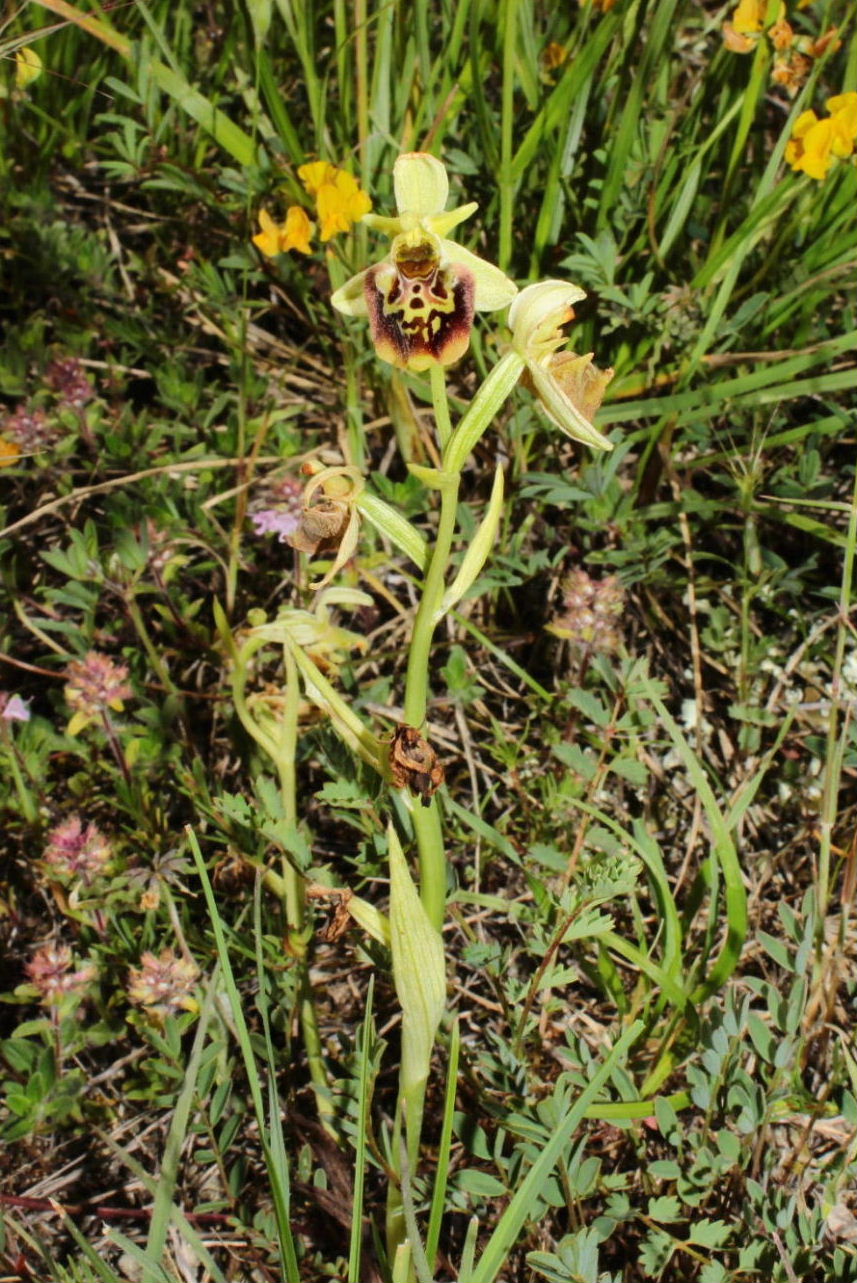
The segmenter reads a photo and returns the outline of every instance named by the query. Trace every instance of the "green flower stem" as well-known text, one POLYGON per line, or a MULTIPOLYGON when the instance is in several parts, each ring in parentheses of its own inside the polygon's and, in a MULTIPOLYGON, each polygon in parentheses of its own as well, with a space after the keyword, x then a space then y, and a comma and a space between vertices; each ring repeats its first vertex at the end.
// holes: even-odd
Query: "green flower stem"
POLYGON ((471 452, 491 423, 517 383, 525 366, 525 361, 515 350, 506 353, 492 370, 482 385, 456 428, 444 453, 443 467, 445 471, 456 476, 460 474, 471 452))
MULTIPOLYGON (((298 998, 301 1032, 320 1121, 331 1134, 335 1135, 330 1123, 334 1115, 328 1078, 324 1062, 317 1017, 309 975, 309 959, 306 951, 307 935, 305 880, 284 855, 282 861, 285 914, 298 961, 298 998)), ((286 679, 285 705, 279 727, 280 751, 276 759, 285 822, 291 829, 297 826, 296 764, 300 691, 297 667, 288 644, 282 646, 286 679)))
POLYGON ((434 413, 441 452, 445 451, 452 434, 452 426, 450 416, 445 371, 444 367, 435 364, 430 370, 430 378, 434 413))
POLYGON ((153 669, 167 692, 173 695, 178 695, 179 693, 169 671, 151 637, 147 627, 141 610, 132 592, 129 592, 125 600, 126 609, 139 636, 144 649, 153 669))
POLYGON ((299 644, 289 641, 289 645, 294 661, 304 680, 306 692, 310 699, 325 711, 342 739, 350 745, 355 753, 380 773, 384 773, 377 737, 373 735, 299 644))
MULTIPOLYGON (((430 654, 435 628, 440 618, 450 554, 456 525, 457 503, 460 478, 454 474, 445 479, 441 493, 441 511, 436 539, 424 584, 424 589, 415 621, 408 661, 404 707, 404 721, 409 725, 420 729, 426 721, 430 654)), ((446 889, 446 865, 444 844, 437 803, 433 798, 428 807, 416 804, 412 810, 412 820, 419 853, 421 898, 432 925, 440 931, 443 923, 446 889)))
MULTIPOLYGON (((523 359, 515 352, 509 352, 491 371, 455 430, 451 431, 445 385, 441 388, 443 373, 432 370, 432 388, 440 440, 443 447, 444 465, 439 480, 441 495, 440 518, 414 626, 408 662, 403 718, 408 725, 419 728, 426 722, 430 655, 435 628, 443 616, 443 600, 456 521, 461 472, 471 451, 488 427, 517 382, 524 365, 523 359)), ((433 798, 428 807, 416 804, 412 809, 412 821, 420 859, 420 895, 430 920, 438 930, 442 929, 446 891, 446 863, 440 815, 433 798)))
MULTIPOLYGON (((283 645, 283 657, 286 677, 285 694, 285 705, 279 727, 279 751, 275 760, 279 777, 284 819, 289 829, 297 826, 296 782, 295 764, 297 745, 299 699, 300 694, 296 664, 288 646, 283 645)), ((289 929, 301 933, 305 924, 305 898, 304 881, 284 854, 282 868, 285 893, 285 909, 289 929)))
POLYGON ((404 707, 404 719, 407 724, 419 728, 426 720, 428 693, 428 671, 431 646, 436 625, 441 617, 441 608, 452 543, 455 532, 460 476, 450 475, 444 479, 441 491, 441 511, 435 540, 416 617, 408 661, 404 707))
POLYGON ((420 869, 420 896, 431 924, 440 930, 444 920, 446 896, 446 855, 440 813, 436 800, 432 799, 428 807, 417 804, 413 806, 411 820, 418 848, 420 869))
MULTIPOLYGON (((342 349, 346 386, 346 439, 349 464, 363 471, 366 461, 360 380, 357 355, 351 336, 346 331, 342 339, 342 349)), ((343 264, 333 255, 328 255, 328 267, 331 291, 335 292, 348 279, 348 273, 343 264)), ((365 229, 358 227, 356 233, 365 235, 365 229)))

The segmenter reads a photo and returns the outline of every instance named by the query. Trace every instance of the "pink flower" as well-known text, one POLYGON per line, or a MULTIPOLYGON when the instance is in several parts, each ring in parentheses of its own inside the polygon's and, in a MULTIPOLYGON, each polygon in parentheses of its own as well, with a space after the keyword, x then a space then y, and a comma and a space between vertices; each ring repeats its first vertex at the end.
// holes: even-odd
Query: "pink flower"
POLYGON ((250 512, 250 519, 257 535, 276 534, 280 543, 284 542, 297 531, 302 519, 302 504, 303 488, 299 481, 290 476, 283 476, 276 480, 268 483, 263 488, 263 505, 250 512))
POLYGON ((63 995, 80 992, 96 977, 97 969, 93 964, 88 964, 73 972, 74 961, 71 949, 67 945, 47 946, 40 947, 25 966, 25 971, 30 982, 39 992, 41 1002, 45 1005, 54 1005, 63 995))
POLYGON ((74 713, 67 730, 73 735, 108 710, 122 711, 125 700, 133 694, 132 688, 127 682, 129 671, 127 665, 117 664, 107 656, 95 651, 90 651, 82 659, 71 661, 66 671, 65 699, 74 713))
POLYGON ((625 606, 624 591, 617 577, 612 574, 599 581, 591 578, 583 568, 571 569, 560 585, 563 595, 562 607, 547 627, 555 635, 581 648, 595 652, 608 653, 617 651, 621 644, 621 621, 625 606))
POLYGON ((301 519, 300 513, 295 513, 286 509, 266 508, 249 515, 257 535, 270 534, 277 534, 279 542, 285 542, 290 535, 294 534, 300 525, 301 519))
POLYGON ((48 365, 44 376, 46 385, 57 395, 62 403, 74 409, 81 409, 94 398, 95 392, 81 362, 75 357, 57 358, 48 365))
POLYGON ((7 721, 30 721, 29 707, 19 695, 0 691, 0 719, 7 721))
POLYGON ((111 845, 92 822, 84 829, 80 816, 74 815, 53 829, 49 835, 49 841, 42 858, 50 872, 69 879, 78 878, 87 886, 91 885, 106 869, 113 855, 111 845))
POLYGON ((22 402, 13 413, 9 414, 0 424, 0 429, 5 438, 15 443, 23 454, 36 454, 45 450, 55 443, 59 435, 59 429, 50 422, 44 411, 22 402))
POLYGON ((158 957, 150 951, 143 952, 140 968, 131 968, 128 995, 131 1002, 162 1018, 173 1012, 182 1009, 196 1011, 199 1006, 192 994, 200 974, 192 960, 182 958, 169 948, 165 948, 158 957))

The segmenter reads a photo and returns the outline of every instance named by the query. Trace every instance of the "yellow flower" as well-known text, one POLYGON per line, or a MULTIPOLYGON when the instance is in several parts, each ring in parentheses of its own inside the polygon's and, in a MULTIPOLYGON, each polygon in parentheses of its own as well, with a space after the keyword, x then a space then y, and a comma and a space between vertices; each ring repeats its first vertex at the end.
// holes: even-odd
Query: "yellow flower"
POLYGON ((14 465, 20 457, 21 453, 20 445, 4 437, 0 437, 0 468, 14 465))
POLYGON ((325 161, 309 162, 299 167, 297 172, 307 192, 312 196, 316 196, 322 185, 332 182, 337 172, 336 168, 329 162, 325 161))
POLYGON ((762 32, 767 6, 766 0, 740 0, 732 17, 732 28, 741 35, 750 35, 762 32))
MULTIPOLYGON (((730 20, 723 24, 722 29, 725 45, 731 52, 746 53, 753 50, 764 29, 768 13, 768 0, 740 0, 730 20)), ((782 2, 778 4, 774 20, 767 30, 767 34, 777 50, 790 47, 793 37, 793 32, 786 20, 785 6, 782 2)))
POLYGON ((767 34, 776 51, 782 52, 790 48, 794 40, 794 30, 784 17, 780 17, 768 30, 767 34))
POLYGON ((831 148, 834 155, 841 158, 846 158, 853 154, 857 137, 857 92, 849 92, 829 98, 826 103, 826 107, 832 114, 833 137, 831 148))
POLYGON ((722 32, 725 46, 729 51, 743 54, 752 52, 756 46, 753 38, 744 34, 738 33, 728 20, 722 27, 722 32))
POLYGON ((309 240, 315 231, 314 225, 300 206, 293 206, 288 209, 285 222, 279 225, 264 209, 259 212, 260 233, 253 237, 253 242, 266 257, 275 257, 279 254, 293 249, 308 255, 313 251, 309 240))
POLYGON ((800 114, 795 122, 791 137, 785 149, 785 158, 795 171, 802 171, 812 178, 823 181, 836 158, 845 159, 853 154, 857 140, 857 93, 849 92, 829 98, 826 105, 831 114, 827 119, 819 119, 812 110, 800 114))
POLYGON ((785 158, 795 171, 803 171, 813 178, 820 180, 826 177, 833 160, 831 149, 833 138, 833 126, 830 120, 819 120, 813 110, 801 114, 795 122, 791 138, 786 146, 785 158))
POLYGON ((597 449, 612 450, 612 442, 594 427, 593 420, 614 371, 604 371, 593 365, 593 353, 580 356, 572 352, 558 350, 565 341, 561 327, 573 318, 572 305, 585 297, 585 292, 578 287, 562 281, 548 280, 528 286, 515 298, 508 315, 513 335, 513 346, 526 363, 525 379, 535 392, 545 414, 569 437, 597 449))
POLYGON ((542 66, 545 71, 552 71, 563 65, 568 60, 568 51, 563 45, 556 42, 550 42, 542 51, 540 58, 542 66))
POLYGON ((321 225, 320 234, 321 241, 326 241, 339 232, 348 232, 353 224, 371 211, 371 201, 367 194, 360 189, 357 179, 349 173, 325 161, 309 162, 299 167, 298 174, 308 194, 315 198, 317 211, 321 225))
POLYGON ((321 223, 320 238, 325 241, 338 232, 348 232, 353 224, 361 220, 372 209, 370 197, 360 188, 354 176, 345 171, 339 170, 333 180, 324 183, 319 187, 316 197, 318 215, 321 223))
POLYGON ((388 256, 349 280, 330 299, 334 307, 349 316, 368 316, 375 351, 381 359, 397 367, 421 372, 435 365, 448 365, 462 357, 468 348, 475 311, 492 311, 508 306, 518 290, 500 269, 447 238, 447 233, 477 210, 476 202, 445 212, 450 187, 443 163, 425 152, 399 155, 393 170, 397 217, 365 216, 368 226, 393 238, 388 256))

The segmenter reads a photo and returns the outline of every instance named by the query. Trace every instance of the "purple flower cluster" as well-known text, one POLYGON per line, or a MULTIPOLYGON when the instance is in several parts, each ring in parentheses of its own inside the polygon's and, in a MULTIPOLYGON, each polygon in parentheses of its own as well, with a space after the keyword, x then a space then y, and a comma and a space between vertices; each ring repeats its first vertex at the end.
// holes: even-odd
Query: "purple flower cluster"
POLYGON ((289 476, 284 476, 266 486, 263 504, 249 514, 256 535, 276 534, 279 542, 284 542, 296 532, 301 523, 303 503, 303 488, 300 482, 289 476))

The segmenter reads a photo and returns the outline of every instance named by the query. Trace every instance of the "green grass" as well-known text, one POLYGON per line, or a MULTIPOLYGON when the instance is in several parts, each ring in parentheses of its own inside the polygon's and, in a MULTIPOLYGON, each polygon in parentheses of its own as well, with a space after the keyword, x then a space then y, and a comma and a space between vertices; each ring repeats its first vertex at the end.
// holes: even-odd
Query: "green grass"
POLYGON ((489 0, 221 7, 134 2, 88 10, 54 0, 8 13, 0 32, 0 436, 12 439, 25 410, 43 435, 0 471, 0 690, 30 702, 30 721, 0 720, 0 1275, 117 1283, 132 1266, 147 1283, 172 1278, 594 1283, 845 1283, 856 1278, 857 1073, 850 1037, 855 996, 854 689, 855 414, 854 158, 837 161, 823 182, 792 171, 783 156, 796 118, 857 85, 855 17, 844 0, 787 8, 801 41, 840 28, 792 98, 770 78, 777 55, 765 34, 745 56, 723 46, 724 8, 674 0, 619 0, 609 9, 489 0), (598 457, 566 440, 517 389, 483 436, 478 390, 509 344, 503 313, 479 316, 468 355, 450 371, 448 424, 439 380, 380 364, 362 323, 332 311, 330 291, 386 252, 387 241, 366 227, 271 261, 252 248, 258 213, 306 200, 297 167, 319 157, 353 171, 381 214, 393 213, 392 164, 401 150, 431 150, 451 173, 451 205, 480 202, 459 239, 519 282, 567 278, 588 291, 569 330, 573 347, 616 371, 597 421, 615 449, 598 457), (433 1053, 419 1161, 401 1153, 396 1109, 402 1026, 389 953, 388 824, 446 847, 445 887, 434 869, 429 917, 443 919, 449 1002, 433 1053), (355 463, 366 476, 358 549, 320 605, 305 561, 251 518, 295 490, 303 461, 355 463), (433 807, 408 809, 383 779, 385 746, 406 707, 440 754, 447 778, 433 807), (126 666, 133 695, 72 735, 65 669, 92 650, 126 666), (416 608, 438 544, 440 486, 451 550, 447 615, 432 637, 426 690, 407 668, 416 608), (624 603, 603 646, 568 636, 569 571, 620 581, 624 603), (76 814, 110 840, 111 860, 92 880, 59 873, 46 854, 53 830, 76 814), (128 997, 134 973, 164 951, 196 975, 187 1005, 152 1015, 128 997), (63 947, 84 984, 47 1002, 28 963, 63 947), (53 362, 74 357, 91 390, 80 402, 64 397, 53 362), (14 52, 30 40, 45 65, 37 81, 15 86, 14 52), (433 406, 461 489, 452 498, 431 428, 433 406), (391 1259, 384 1220, 397 1215, 415 1247, 391 1259))

